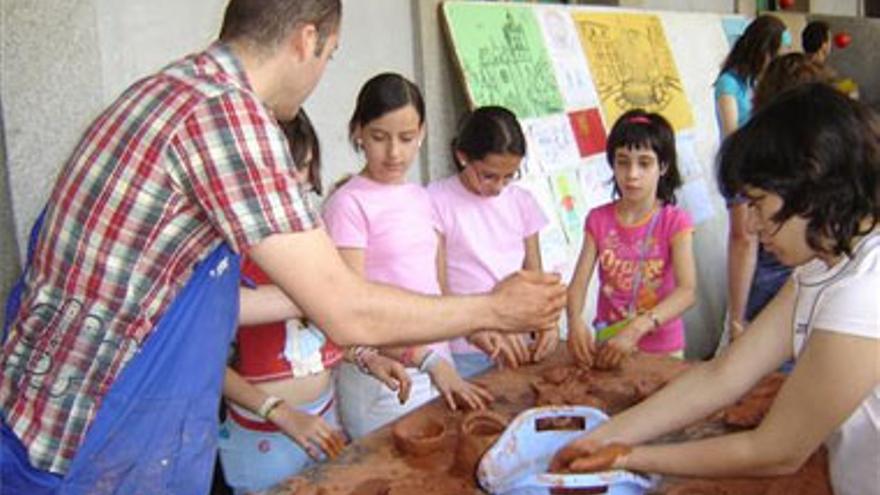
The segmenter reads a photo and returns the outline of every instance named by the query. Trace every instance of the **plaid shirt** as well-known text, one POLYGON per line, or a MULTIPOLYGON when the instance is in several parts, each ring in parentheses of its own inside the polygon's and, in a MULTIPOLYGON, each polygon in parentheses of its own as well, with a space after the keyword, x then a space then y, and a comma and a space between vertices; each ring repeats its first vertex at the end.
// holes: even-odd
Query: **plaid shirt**
POLYGON ((35 467, 59 473, 66 472, 107 390, 150 333, 191 274, 196 263, 223 241, 242 254, 270 234, 315 228, 318 217, 292 173, 292 159, 286 139, 270 113, 253 92, 240 65, 228 47, 219 44, 184 59, 133 85, 92 124, 59 176, 49 201, 38 245, 26 279, 27 289, 0 358, 0 406, 7 422, 23 442, 35 467))

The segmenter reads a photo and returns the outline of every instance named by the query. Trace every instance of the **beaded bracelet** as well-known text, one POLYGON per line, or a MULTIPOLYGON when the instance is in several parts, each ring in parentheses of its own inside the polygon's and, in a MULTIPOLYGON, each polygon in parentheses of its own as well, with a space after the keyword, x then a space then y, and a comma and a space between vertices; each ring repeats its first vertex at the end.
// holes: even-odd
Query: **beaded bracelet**
POLYGON ((356 365, 361 372, 365 374, 372 374, 371 372, 366 364, 366 357, 374 355, 378 353, 377 349, 371 347, 361 346, 356 346, 353 351, 354 357, 354 361, 356 365))

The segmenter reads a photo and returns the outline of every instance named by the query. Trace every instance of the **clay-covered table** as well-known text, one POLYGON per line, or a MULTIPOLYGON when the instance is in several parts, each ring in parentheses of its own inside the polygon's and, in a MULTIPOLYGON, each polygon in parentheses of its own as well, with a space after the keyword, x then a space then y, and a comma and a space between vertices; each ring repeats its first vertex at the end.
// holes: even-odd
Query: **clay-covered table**
MULTIPOLYGON (((411 417, 400 420, 437 422, 446 426, 448 434, 427 455, 415 456, 402 453, 393 440, 391 424, 349 445, 340 457, 312 468, 289 480, 272 491, 273 495, 387 495, 411 494, 420 495, 483 494, 472 475, 462 474, 456 463, 456 452, 459 442, 459 430, 464 413, 449 412, 444 404, 436 399, 411 413, 411 417)), ((475 379, 490 390, 496 399, 490 409, 510 419, 524 409, 540 405, 588 402, 612 414, 633 404, 685 369, 687 364, 678 360, 642 355, 632 358, 619 372, 581 371, 573 366, 565 350, 561 350, 542 363, 513 370, 495 370, 475 379)), ((824 453, 820 452, 796 475, 783 478, 762 479, 700 480, 665 478, 656 493, 700 495, 721 494, 769 495, 786 493, 829 494, 824 453)), ((666 437, 670 439, 694 438, 722 433, 727 427, 717 415, 713 419, 666 437)))

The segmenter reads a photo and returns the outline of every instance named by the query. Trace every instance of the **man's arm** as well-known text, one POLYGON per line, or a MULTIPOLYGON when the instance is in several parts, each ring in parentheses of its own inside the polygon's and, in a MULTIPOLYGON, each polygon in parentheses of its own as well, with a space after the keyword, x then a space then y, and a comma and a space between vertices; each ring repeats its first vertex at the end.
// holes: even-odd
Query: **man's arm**
POLYGON ((321 228, 303 232, 271 235, 254 246, 248 254, 291 299, 334 341, 341 345, 376 345, 424 343, 464 335, 479 328, 494 328, 507 331, 526 331, 536 328, 549 328, 554 325, 565 302, 565 289, 558 276, 519 272, 504 280, 489 294, 464 297, 440 297, 422 296, 388 286, 368 283, 346 266, 325 231, 321 228))

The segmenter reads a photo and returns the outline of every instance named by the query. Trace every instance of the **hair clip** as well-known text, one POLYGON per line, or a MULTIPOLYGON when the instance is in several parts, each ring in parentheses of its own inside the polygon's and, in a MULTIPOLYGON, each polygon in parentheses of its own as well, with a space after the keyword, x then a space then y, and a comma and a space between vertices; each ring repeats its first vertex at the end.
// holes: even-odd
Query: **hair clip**
POLYGON ((630 123, 641 124, 651 124, 651 120, 646 116, 644 115, 635 115, 626 120, 630 123))

